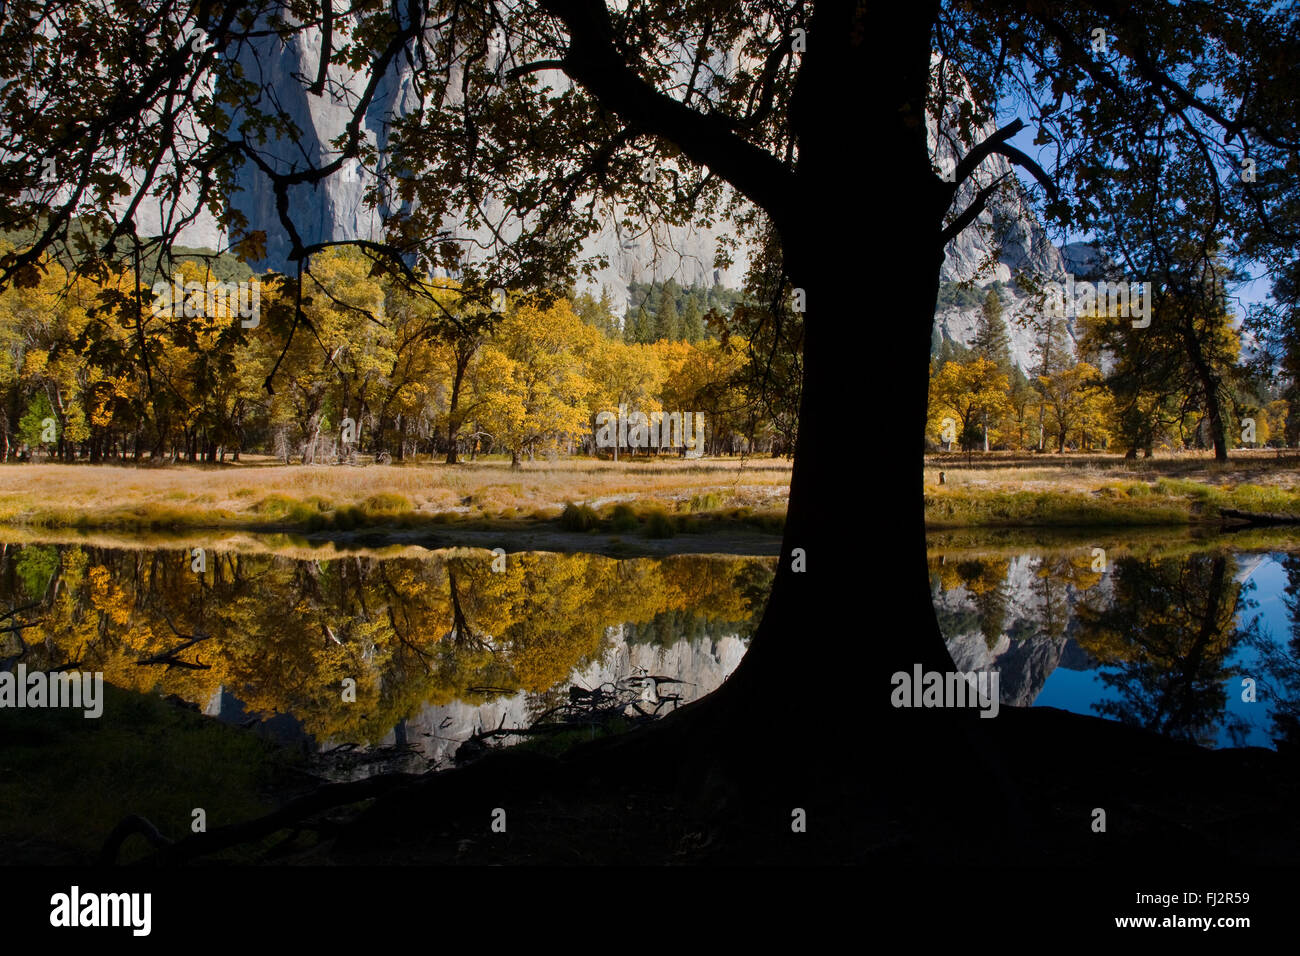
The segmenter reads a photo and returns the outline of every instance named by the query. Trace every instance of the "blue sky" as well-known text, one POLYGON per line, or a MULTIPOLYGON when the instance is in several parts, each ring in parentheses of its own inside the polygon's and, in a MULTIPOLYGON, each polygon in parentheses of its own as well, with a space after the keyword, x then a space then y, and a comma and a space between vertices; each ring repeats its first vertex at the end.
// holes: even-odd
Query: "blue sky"
MULTIPOLYGON (((1026 127, 1010 139, 1009 143, 1031 157, 1050 173, 1055 158, 1051 146, 1041 146, 1034 143, 1036 129, 1024 105, 1007 100, 999 111, 998 126, 1004 125, 1017 117, 1025 122, 1026 127)), ((1263 267, 1257 264, 1249 270, 1255 279, 1229 288, 1229 296, 1237 301, 1237 319, 1242 318, 1249 307, 1269 300, 1271 289, 1271 280, 1262 275, 1263 267)), ((1090 234, 1070 231, 1063 237, 1052 233, 1053 240, 1060 244, 1089 241, 1090 234)), ((1019 166, 1012 166, 1025 186, 1032 186, 1036 184, 1032 176, 1019 166)))

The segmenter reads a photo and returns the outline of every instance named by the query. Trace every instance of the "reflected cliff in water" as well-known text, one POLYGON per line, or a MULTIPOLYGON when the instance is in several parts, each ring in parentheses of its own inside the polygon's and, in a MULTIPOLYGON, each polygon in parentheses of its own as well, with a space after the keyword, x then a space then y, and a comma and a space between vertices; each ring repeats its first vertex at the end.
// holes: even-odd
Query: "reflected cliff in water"
MULTIPOLYGON (((27 668, 99 670, 113 686, 174 696, 228 722, 247 723, 313 751, 358 752, 380 747, 405 770, 448 764, 457 746, 480 728, 526 725, 572 687, 591 689, 639 674, 668 675, 683 702, 714 690, 733 671, 743 654, 773 579, 773 558, 694 556, 621 560, 590 554, 513 553, 502 561, 487 551, 430 552, 428 558, 336 555, 321 558, 207 551, 200 564, 189 551, 30 544, 0 546, 0 600, 33 624, 22 631, 27 668)), ((18 653, 16 638, 0 648, 0 658, 18 653)), ((373 772, 383 763, 362 761, 355 773, 373 772)))
POLYGON ((931 586, 938 621, 957 666, 964 670, 997 668, 1003 704, 1049 706, 1116 720, 1208 746, 1294 747, 1300 722, 1300 553, 1233 549, 1231 539, 1188 544, 1171 556, 1136 554, 1120 542, 1049 550, 964 547, 947 551, 931 548, 931 586))

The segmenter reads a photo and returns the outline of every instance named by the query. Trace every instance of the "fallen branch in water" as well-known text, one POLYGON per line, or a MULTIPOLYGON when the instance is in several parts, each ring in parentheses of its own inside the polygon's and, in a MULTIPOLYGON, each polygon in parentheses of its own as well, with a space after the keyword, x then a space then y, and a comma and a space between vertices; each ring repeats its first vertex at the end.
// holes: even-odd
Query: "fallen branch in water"
POLYGON ((1300 524, 1300 515, 1281 513, 1261 513, 1247 512, 1234 509, 1221 508, 1219 514, 1223 517, 1244 521, 1253 526, 1271 526, 1300 524))
POLYGON ((179 659, 177 655, 189 648, 205 640, 209 639, 210 635, 201 635, 192 638, 175 647, 143 659, 133 662, 138 666, 148 666, 165 665, 169 669, 173 667, 194 670, 210 669, 211 665, 203 664, 199 661, 191 662, 179 659))
POLYGON ((25 611, 40 606, 40 601, 18 608, 12 609, 0 616, 0 623, 12 617, 16 620, 7 624, 0 624, 0 633, 11 633, 19 644, 19 650, 17 654, 0 659, 0 672, 7 672, 19 661, 25 656, 29 648, 21 636, 21 631, 38 623, 43 619, 27 623, 18 623, 15 616, 25 611))
POLYGON ((194 635, 182 634, 176 627, 164 610, 162 615, 173 632, 179 637, 187 639, 181 644, 146 658, 133 662, 138 666, 146 666, 165 665, 170 670, 173 666, 191 670, 211 669, 211 665, 202 664, 196 657, 195 662, 190 662, 179 659, 177 655, 191 647, 206 640, 210 639, 211 635, 196 631, 194 635))
POLYGON ((663 675, 638 674, 612 682, 606 682, 594 689, 569 686, 569 701, 546 710, 525 727, 506 727, 504 713, 497 727, 477 731, 462 743, 453 758, 458 765, 482 757, 490 748, 489 741, 503 741, 514 737, 543 736, 602 726, 613 719, 621 719, 635 725, 660 719, 663 708, 673 709, 682 699, 681 694, 662 694, 659 689, 661 684, 685 684, 681 680, 663 675))
POLYGON ((99 865, 113 865, 123 842, 131 835, 138 834, 144 836, 156 849, 171 846, 173 842, 161 834, 153 824, 139 815, 131 814, 116 825, 102 847, 99 860, 99 865))

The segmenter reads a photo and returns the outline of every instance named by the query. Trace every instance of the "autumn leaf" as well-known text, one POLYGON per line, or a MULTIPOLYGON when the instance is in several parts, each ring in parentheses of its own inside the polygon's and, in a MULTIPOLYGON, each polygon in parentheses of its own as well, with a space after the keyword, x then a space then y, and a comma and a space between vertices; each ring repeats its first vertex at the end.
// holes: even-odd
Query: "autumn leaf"
POLYGON ((240 261, 245 263, 264 260, 267 254, 267 238, 265 230, 256 230, 248 233, 230 248, 231 250, 240 261))

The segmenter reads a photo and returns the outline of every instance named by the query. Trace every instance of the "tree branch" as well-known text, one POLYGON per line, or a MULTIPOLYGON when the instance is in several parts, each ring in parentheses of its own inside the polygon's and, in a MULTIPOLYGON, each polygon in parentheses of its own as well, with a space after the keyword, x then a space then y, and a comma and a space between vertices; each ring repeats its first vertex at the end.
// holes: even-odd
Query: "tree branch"
POLYGON ((987 205, 988 201, 1010 174, 1005 174, 981 190, 967 208, 947 227, 940 234, 940 246, 945 246, 955 238, 977 218, 987 205))
POLYGON ((690 159, 714 171, 775 220, 785 221, 793 212, 795 185, 793 172, 772 154, 732 132, 723 118, 699 113, 659 91, 630 68, 615 44, 608 8, 598 0, 542 0, 542 7, 563 22, 570 35, 570 45, 563 58, 564 70, 609 110, 646 131, 670 140, 690 159))

